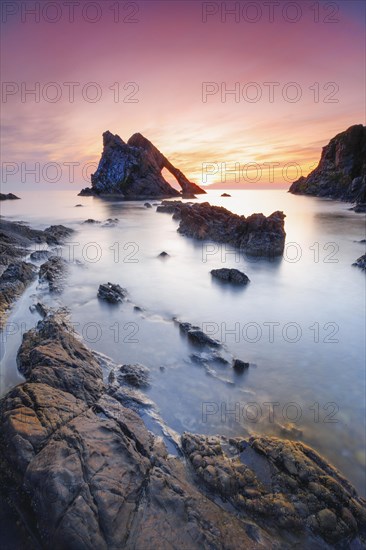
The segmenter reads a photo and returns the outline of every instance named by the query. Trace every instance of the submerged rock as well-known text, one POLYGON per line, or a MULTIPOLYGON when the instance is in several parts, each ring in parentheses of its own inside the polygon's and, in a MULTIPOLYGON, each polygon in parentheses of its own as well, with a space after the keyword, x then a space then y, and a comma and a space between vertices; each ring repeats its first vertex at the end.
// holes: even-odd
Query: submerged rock
POLYGON ((352 265, 361 268, 362 270, 366 270, 366 254, 364 254, 358 258, 352 265))
POLYGON ((91 177, 92 187, 81 191, 80 195, 92 194, 101 195, 116 195, 122 198, 134 199, 153 198, 175 196, 179 196, 179 192, 174 189, 164 178, 161 172, 165 168, 174 176, 182 189, 183 194, 196 193, 205 193, 205 191, 187 179, 183 173, 169 162, 169 161, 152 143, 139 133, 133 135, 126 144, 119 136, 107 131, 103 135, 103 152, 97 170, 91 177))
POLYGON ((338 134, 323 148, 318 166, 306 177, 301 177, 290 186, 289 193, 312 195, 359 203, 366 203, 366 127, 360 124, 352 126, 345 131, 338 134))
POLYGON ((222 268, 218 269, 215 269, 210 272, 212 276, 219 279, 223 281, 234 283, 234 284, 245 285, 250 281, 246 274, 236 269, 222 268))
POLYGON ((245 362, 239 359, 234 359, 233 364, 233 368, 236 372, 241 373, 248 369, 250 365, 248 362, 245 362))
POLYGON ((217 347, 221 347, 221 343, 216 340, 212 338, 204 332, 198 327, 191 324, 187 322, 178 322, 180 330, 185 334, 186 334, 189 340, 192 344, 200 346, 217 347))
POLYGON ((21 198, 15 195, 16 194, 10 193, 6 194, 0 193, 0 201, 9 200, 18 200, 21 198))
POLYGON ((102 300, 106 301, 110 303, 118 303, 122 302, 127 295, 127 290, 123 288, 119 285, 108 282, 108 283, 100 285, 98 291, 98 298, 102 300))
POLYGON ((101 222, 97 220, 90 218, 82 222, 84 224, 100 224, 101 222))

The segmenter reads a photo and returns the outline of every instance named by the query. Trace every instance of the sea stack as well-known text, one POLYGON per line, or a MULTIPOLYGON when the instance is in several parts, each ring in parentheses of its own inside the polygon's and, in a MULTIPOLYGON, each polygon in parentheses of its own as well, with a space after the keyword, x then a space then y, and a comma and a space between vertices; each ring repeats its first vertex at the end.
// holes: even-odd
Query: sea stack
POLYGON ((164 167, 174 176, 181 188, 183 196, 206 193, 200 187, 192 182, 177 168, 147 139, 139 133, 134 134, 126 143, 116 134, 106 131, 103 135, 103 152, 97 170, 91 177, 92 187, 81 190, 80 195, 116 195, 121 198, 132 199, 140 199, 159 198, 180 196, 181 194, 164 179, 161 173, 164 167))

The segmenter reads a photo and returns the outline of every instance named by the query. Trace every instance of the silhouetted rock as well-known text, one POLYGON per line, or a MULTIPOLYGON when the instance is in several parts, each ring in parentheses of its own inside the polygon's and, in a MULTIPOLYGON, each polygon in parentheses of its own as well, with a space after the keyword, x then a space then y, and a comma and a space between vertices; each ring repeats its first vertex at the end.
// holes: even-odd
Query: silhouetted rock
POLYGON ((286 234, 284 228, 284 212, 277 211, 267 217, 262 214, 253 214, 248 217, 237 215, 222 207, 212 206, 207 202, 198 204, 186 203, 179 201, 163 201, 161 206, 157 208, 157 212, 164 212, 173 213, 173 218, 180 221, 178 233, 201 240, 212 240, 217 242, 230 244, 253 256, 265 256, 270 257, 282 255, 284 248, 286 234))
POLYGON ((222 195, 221 193, 221 197, 231 197, 231 195, 227 193, 223 193, 222 195))
POLYGON ((144 205, 146 208, 152 208, 152 206, 149 202, 145 202, 144 205))
POLYGON ((247 275, 237 269, 221 268, 219 269, 215 269, 210 272, 212 276, 226 282, 242 285, 246 285, 250 280, 247 275))
POLYGON ((159 257, 165 258, 169 256, 169 255, 166 251, 162 251, 158 256, 159 257))
POLYGON ((21 198, 15 195, 16 194, 10 193, 6 194, 0 193, 0 201, 9 200, 18 200, 21 198))
POLYGON ((361 268, 362 270, 366 270, 366 254, 364 254, 358 258, 352 265, 361 268))
POLYGON ((117 195, 123 198, 136 199, 178 196, 179 194, 163 177, 161 173, 165 167, 176 179, 182 189, 183 194, 196 193, 205 193, 205 191, 187 179, 183 173, 170 163, 166 157, 148 140, 139 133, 135 134, 126 143, 118 136, 108 131, 103 134, 103 152, 97 170, 91 177, 92 187, 84 189, 78 194, 83 195, 89 194, 104 195, 117 195))
POLYGON ((338 134, 323 148, 318 166, 306 177, 301 177, 291 185, 289 192, 296 194, 312 195, 359 203, 366 203, 366 127, 361 124, 352 126, 345 131, 338 134))
POLYGON ((98 298, 111 303, 117 303, 122 302, 127 295, 127 291, 117 284, 113 284, 109 282, 108 283, 100 285, 98 291, 98 298))
POLYGON ((366 203, 360 203, 349 209, 357 213, 366 213, 366 203))
POLYGON ((239 359, 234 359, 233 363, 233 367, 236 372, 241 373, 247 369, 248 369, 250 365, 249 364, 248 362, 245 362, 239 359))

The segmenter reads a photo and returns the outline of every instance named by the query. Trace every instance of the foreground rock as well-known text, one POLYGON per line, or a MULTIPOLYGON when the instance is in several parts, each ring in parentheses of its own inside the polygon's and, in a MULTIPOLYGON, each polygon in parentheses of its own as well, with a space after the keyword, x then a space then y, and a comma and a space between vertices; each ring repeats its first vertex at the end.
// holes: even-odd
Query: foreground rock
POLYGON ((127 290, 122 288, 120 285, 108 282, 108 283, 100 285, 98 291, 98 298, 100 299, 114 304, 122 302, 127 295, 127 290))
POLYGON ((220 280, 240 285, 246 285, 250 280, 245 273, 239 271, 239 270, 235 269, 223 268, 215 269, 210 272, 212 276, 220 280))
POLYGON ((21 198, 15 195, 16 194, 10 193, 6 194, 0 193, 0 201, 9 200, 18 200, 21 198))
POLYGON ((318 166, 306 177, 301 177, 291 185, 289 192, 296 194, 312 195, 359 203, 366 203, 366 127, 360 124, 352 126, 334 137, 323 149, 318 166))
MULTIPOLYGON (((12 547, 21 547, 27 537, 33 541, 26 548, 106 549, 111 548, 142 549, 154 548, 214 549, 331 548, 334 543, 361 549, 366 526, 364 502, 345 479, 313 451, 304 445, 267 437, 232 440, 188 434, 182 436, 182 448, 190 462, 169 456, 161 439, 148 432, 141 418, 109 394, 103 383, 102 370, 95 358, 75 336, 61 314, 49 314, 32 330, 25 334, 18 356, 19 368, 27 380, 8 393, 0 403, 0 473, 1 497, 12 510, 19 538, 12 547)), ((11 527, 3 524, 0 533, 0 544, 5 548, 3 538, 11 527)), ((114 396, 123 396, 123 387, 114 396)))
POLYGON ((147 139, 139 133, 133 135, 126 144, 119 136, 107 131, 103 135, 103 151, 97 170, 91 177, 92 187, 81 190, 80 195, 118 195, 122 198, 139 199, 179 196, 179 194, 164 178, 161 172, 165 168, 175 177, 182 190, 183 195, 198 193, 206 193, 203 189, 188 180, 182 172, 170 163, 168 159, 147 139))
POLYGON ((366 270, 366 254, 364 254, 356 260, 356 262, 351 265, 361 268, 362 270, 366 270))
MULTIPOLYGON (((122 548, 132 549, 153 548, 237 548, 237 540, 252 548, 264 548, 251 538, 249 526, 207 498, 191 482, 184 464, 178 459, 168 458, 164 445, 148 432, 139 416, 103 391, 102 373, 93 357, 56 315, 40 322, 36 329, 26 334, 19 355, 19 364, 28 381, 16 387, 2 400, 0 410, 0 478, 3 496, 17 512, 18 531, 31 533, 36 547, 47 548, 93 549, 122 548)), ((270 541, 263 531, 263 543, 270 541)), ((0 538, 7 534, 2 528, 0 538)))
MULTIPOLYGON (((248 439, 227 439, 223 437, 210 437, 188 434, 182 436, 184 449, 199 477, 208 489, 231 503, 239 517, 252 518, 258 525, 263 526, 271 533, 282 532, 285 539, 288 533, 288 541, 305 534, 307 539, 302 542, 301 548, 310 548, 312 537, 314 548, 328 548, 324 543, 332 544, 349 540, 361 533, 364 537, 366 530, 366 514, 365 501, 357 496, 352 486, 318 454, 305 444, 266 437, 252 437, 248 439), (323 546, 315 541, 318 536, 323 540, 323 546)), ((359 540, 355 547, 363 547, 359 540)))
POLYGON ((164 212, 173 213, 173 218, 180 221, 178 230, 181 234, 201 240, 208 240, 230 244, 253 256, 265 256, 270 257, 282 255, 284 248, 286 234, 284 228, 284 212, 277 211, 267 217, 262 214, 253 214, 248 217, 237 215, 222 207, 212 206, 207 202, 199 204, 185 203, 178 201, 164 201, 157 209, 158 212, 164 212))

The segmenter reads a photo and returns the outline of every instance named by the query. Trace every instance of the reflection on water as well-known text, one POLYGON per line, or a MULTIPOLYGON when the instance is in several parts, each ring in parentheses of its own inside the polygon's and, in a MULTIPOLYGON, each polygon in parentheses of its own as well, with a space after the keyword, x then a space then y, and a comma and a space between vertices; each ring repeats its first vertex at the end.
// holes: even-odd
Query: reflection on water
MULTIPOLYGON (((12 323, 23 323, 27 329, 36 323, 38 316, 28 311, 34 294, 53 305, 57 302, 70 308, 75 327, 90 347, 109 356, 118 363, 143 363, 151 369, 152 383, 146 394, 157 403, 162 418, 176 431, 188 430, 209 433, 244 434, 254 431, 302 439, 330 459, 364 493, 365 432, 364 427, 365 393, 365 361, 364 318, 365 274, 350 265, 364 252, 364 245, 356 241, 364 238, 364 216, 348 211, 349 205, 325 200, 293 196, 283 191, 231 191, 232 197, 222 198, 217 190, 199 198, 245 215, 260 211, 267 215, 278 209, 286 213, 287 244, 284 257, 269 261, 240 254, 231 247, 193 241, 176 233, 177 224, 170 216, 144 207, 143 203, 106 201, 89 197, 78 197, 72 192, 22 193, 22 200, 4 203, 3 214, 13 219, 23 219, 40 228, 60 222, 77 230, 63 252, 84 265, 73 264, 68 287, 60 297, 51 297, 35 284, 19 302, 10 319, 12 323), (202 326, 214 337, 225 342, 226 353, 250 363, 249 369, 240 376, 230 367, 216 364, 208 368, 190 358, 194 351, 173 321, 174 317, 202 326), (220 267, 235 267, 244 271, 252 281, 243 289, 236 289, 213 280, 209 270, 220 267), (129 301, 113 308, 97 299, 98 285, 108 281, 118 283, 129 291, 129 301), (109 218, 119 218, 118 225, 82 224, 88 217, 103 222, 109 218), (164 249, 170 256, 163 260, 157 257, 164 249)), ((2 366, 2 390, 20 380, 15 363, 15 353, 20 341, 20 330, 7 338, 2 366)))

